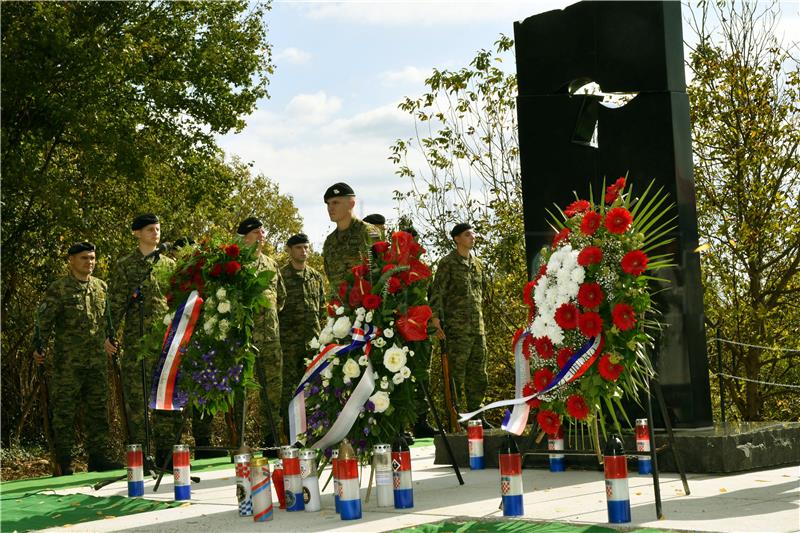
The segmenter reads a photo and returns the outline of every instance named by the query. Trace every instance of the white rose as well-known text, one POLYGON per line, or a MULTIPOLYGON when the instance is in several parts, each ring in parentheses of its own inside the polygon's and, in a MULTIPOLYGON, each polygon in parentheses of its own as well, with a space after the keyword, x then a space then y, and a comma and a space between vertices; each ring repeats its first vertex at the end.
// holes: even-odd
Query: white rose
POLYGON ((411 374, 411 373, 410 369, 406 366, 405 366, 401 368, 399 373, 401 374, 404 379, 410 378, 411 374))
POLYGON ((388 393, 381 391, 379 391, 370 396, 369 400, 374 404, 376 413, 380 413, 385 411, 389 407, 390 403, 390 399, 388 393))
POLYGON ((383 335, 387 338, 392 338, 394 335, 394 333, 392 329, 390 328, 388 328, 384 330, 383 335))
POLYGON ((359 376, 361 372, 359 365, 354 359, 348 358, 343 367, 343 372, 346 378, 354 378, 359 376))
POLYGON ((317 338, 313 338, 310 342, 309 340, 309 346, 312 350, 316 350, 320 348, 320 344, 318 339, 317 338))
POLYGON ((336 308, 335 314, 338 316, 340 316, 344 314, 344 307, 342 306, 340 306, 336 308))
POLYGON ((225 288, 221 287, 216 291, 216 295, 217 299, 222 300, 226 299, 227 293, 225 288))
POLYGON ((350 319, 346 316, 342 316, 337 319, 333 327, 333 334, 335 338, 343 338, 349 334, 352 326, 350 319))
POLYGON ((350 385, 351 381, 351 378, 344 376, 343 379, 343 383, 346 385, 350 385))
MULTIPOLYGON (((322 384, 323 387, 326 388, 329 386, 329 380, 327 379, 323 379, 322 384)), ((323 373, 324 375, 324 372, 323 373)))
POLYGON ((217 311, 221 314, 225 314, 229 312, 230 312, 231 306, 230 302, 226 301, 223 301, 219 303, 217 307, 217 311))
POLYGON ((368 359, 366 355, 363 355, 359 358, 358 363, 361 366, 367 366, 368 364, 368 359))
POLYGON ((330 329, 332 328, 334 323, 335 323, 335 319, 334 318, 329 316, 327 319, 325 327, 330 329))
POLYGON ((214 308, 216 305, 215 301, 212 295, 209 298, 204 301, 204 306, 207 306, 207 308, 214 308))
POLYGON ((340 361, 338 357, 334 357, 331 364, 335 366, 340 364, 340 361))
POLYGON ((406 365, 407 359, 404 351, 395 344, 393 347, 388 349, 384 354, 383 363, 386 368, 391 372, 398 372, 402 367, 406 365))
POLYGON ((372 342, 375 346, 379 348, 382 348, 386 345, 386 341, 381 337, 375 338, 372 342))
POLYGON ((219 321, 219 328, 222 332, 227 333, 228 329, 229 329, 230 325, 229 321, 227 319, 223 319, 219 321))
POLYGON ((380 385, 381 389, 386 390, 388 389, 388 381, 381 381, 380 385))
POLYGON ((366 314, 365 319, 365 320, 367 323, 371 323, 373 319, 374 315, 372 311, 370 311, 366 314))
POLYGON ((204 322, 204 329, 206 333, 210 333, 214 328, 216 324, 216 320, 213 316, 204 322))
POLYGON ((325 327, 320 334, 318 341, 320 345, 326 345, 332 342, 334 337, 333 336, 333 332, 331 327, 325 327))
POLYGON ((399 373, 395 373, 392 379, 392 380, 395 385, 397 385, 401 384, 404 380, 405 378, 399 373))
POLYGON ((168 326, 171 324, 171 323, 174 317, 174 314, 172 313, 168 313, 164 316, 163 323, 168 326))
POLYGON ((332 365, 328 365, 322 370, 321 375, 323 379, 324 380, 328 380, 332 378, 332 372, 333 370, 332 365))

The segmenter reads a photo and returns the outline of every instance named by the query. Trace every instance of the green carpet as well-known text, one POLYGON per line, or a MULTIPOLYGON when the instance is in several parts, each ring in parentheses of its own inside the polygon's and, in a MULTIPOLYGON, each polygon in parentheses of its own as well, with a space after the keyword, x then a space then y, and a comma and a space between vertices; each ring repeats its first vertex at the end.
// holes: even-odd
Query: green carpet
MULTIPOLYGON (((508 533, 618 533, 620 530, 595 525, 583 526, 555 523, 539 523, 516 520, 504 521, 492 521, 442 522, 422 525, 406 529, 394 531, 397 533, 493 533, 497 532, 508 533)), ((630 530, 624 529, 628 533, 665 533, 666 530, 650 529, 642 529, 630 530)))

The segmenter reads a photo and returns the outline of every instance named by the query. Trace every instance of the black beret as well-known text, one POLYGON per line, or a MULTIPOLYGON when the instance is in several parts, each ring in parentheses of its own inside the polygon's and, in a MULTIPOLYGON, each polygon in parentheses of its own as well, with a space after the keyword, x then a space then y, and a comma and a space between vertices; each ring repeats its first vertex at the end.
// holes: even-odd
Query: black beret
POLYGON ((195 244, 195 240, 190 237, 180 237, 173 243, 172 248, 177 250, 189 245, 191 246, 195 244))
POLYGON ((336 183, 327 189, 324 195, 324 201, 326 204, 328 200, 335 197, 346 196, 355 196, 353 189, 345 183, 341 182, 336 183))
POLYGON ((90 242, 79 242, 72 245, 68 250, 68 254, 69 256, 83 252, 88 251, 96 251, 96 248, 94 244, 90 242))
POLYGON ((380 214, 371 214, 364 217, 363 221, 371 224, 378 225, 383 225, 387 222, 384 216, 380 214))
POLYGON ((306 234, 302 233, 297 234, 292 236, 287 240, 286 245, 290 247, 296 245, 309 243, 309 240, 306 234))
POLYGON ((159 219, 156 215, 148 213, 149 214, 141 214, 134 219, 131 226, 131 230, 138 230, 143 228, 149 225, 159 223, 159 219))
POLYGON ((255 229, 263 227, 263 223, 258 218, 254 217, 249 217, 241 222, 238 227, 237 232, 240 235, 246 235, 255 229))
POLYGON ((464 232, 472 228, 472 226, 467 223, 460 223, 455 225, 452 229, 450 233, 451 237, 454 238, 464 232))

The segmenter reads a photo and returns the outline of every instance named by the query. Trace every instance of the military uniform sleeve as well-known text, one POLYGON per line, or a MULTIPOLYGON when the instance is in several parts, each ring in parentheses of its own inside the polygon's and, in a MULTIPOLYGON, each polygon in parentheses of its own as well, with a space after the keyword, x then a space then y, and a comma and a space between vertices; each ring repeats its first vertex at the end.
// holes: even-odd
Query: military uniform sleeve
POLYGON ((276 267, 275 271, 276 273, 277 287, 277 311, 281 311, 286 303, 287 293, 285 284, 281 273, 281 269, 276 267))
POLYGON ((324 318, 327 314, 327 306, 325 288, 325 282, 322 275, 318 273, 317 275, 318 279, 318 294, 316 297, 318 304, 318 314, 324 321, 324 318))
POLYGON ((450 274, 448 264, 445 260, 440 260, 436 270, 430 290, 430 299, 429 303, 433 313, 433 317, 442 320, 444 319, 444 295, 446 294, 450 274))
POLYGON ((110 314, 113 328, 118 329, 120 324, 124 317, 127 298, 127 289, 125 285, 125 279, 121 262, 117 262, 109 280, 107 293, 106 312, 110 314))
MULTIPOLYGON (((35 319, 38 324, 41 337, 42 347, 46 346, 52 334, 56 321, 61 313, 61 306, 59 284, 54 282, 47 289, 44 300, 37 309, 35 319)), ((34 339, 34 348, 36 348, 38 343, 38 339, 34 339)))

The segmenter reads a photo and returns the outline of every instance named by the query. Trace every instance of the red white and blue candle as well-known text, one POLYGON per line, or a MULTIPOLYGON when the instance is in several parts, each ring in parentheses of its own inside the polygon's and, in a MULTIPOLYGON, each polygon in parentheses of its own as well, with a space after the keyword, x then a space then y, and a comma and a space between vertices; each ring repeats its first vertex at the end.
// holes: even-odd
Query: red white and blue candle
POLYGON ((524 513, 522 477, 521 472, 521 456, 515 441, 510 435, 506 435, 499 451, 500 488, 501 492, 503 512, 503 516, 522 516, 524 513))
POLYGON ((484 455, 484 432, 481 420, 468 420, 467 437, 470 466, 471 470, 481 470, 485 468, 484 455))
POLYGON ((628 482, 627 462, 622 442, 618 435, 610 435, 604 453, 604 461, 605 483, 609 523, 631 523, 631 513, 628 482))
POLYGON ((251 457, 249 453, 234 455, 234 459, 236 478, 236 491, 238 506, 239 516, 252 516, 253 512, 251 493, 250 470, 250 465, 251 457))
POLYGON ((406 441, 402 436, 399 436, 392 447, 392 461, 394 504, 395 508, 400 509, 412 508, 414 506, 413 499, 413 494, 410 451, 406 441))
MULTIPOLYGON (((553 451, 564 451, 564 437, 563 426, 559 426, 558 431, 555 436, 548 435, 548 450, 553 451)), ((553 453, 549 455, 549 467, 551 472, 561 472, 565 471, 565 458, 564 454, 553 453)))
POLYGON ((188 445, 178 444, 173 446, 173 467, 174 489, 174 497, 175 501, 186 501, 191 499, 190 458, 190 451, 188 445))
POLYGON ((346 438, 340 446, 337 464, 338 477, 339 481, 339 496, 340 516, 342 520, 349 520, 360 519, 362 516, 362 509, 360 493, 360 484, 358 476, 358 460, 351 445, 346 438))
POLYGON ((127 446, 127 465, 128 497, 139 497, 144 495, 143 459, 142 445, 138 444, 131 444, 127 446))
POLYGON ((251 458, 250 467, 250 481, 251 487, 252 513, 254 522, 262 522, 272 520, 274 514, 273 509, 271 489, 271 479, 268 459, 264 457, 251 458))
MULTIPOLYGON (((635 435, 637 452, 651 452, 650 441, 650 433, 648 421, 647 419, 637 419, 635 426, 635 435)), ((638 468, 638 474, 652 474, 652 460, 650 454, 646 455, 641 455, 637 456, 638 468)))
POLYGON ((300 467, 299 452, 295 447, 282 447, 282 457, 286 506, 286 510, 292 512, 304 510, 304 504, 302 480, 300 467))

